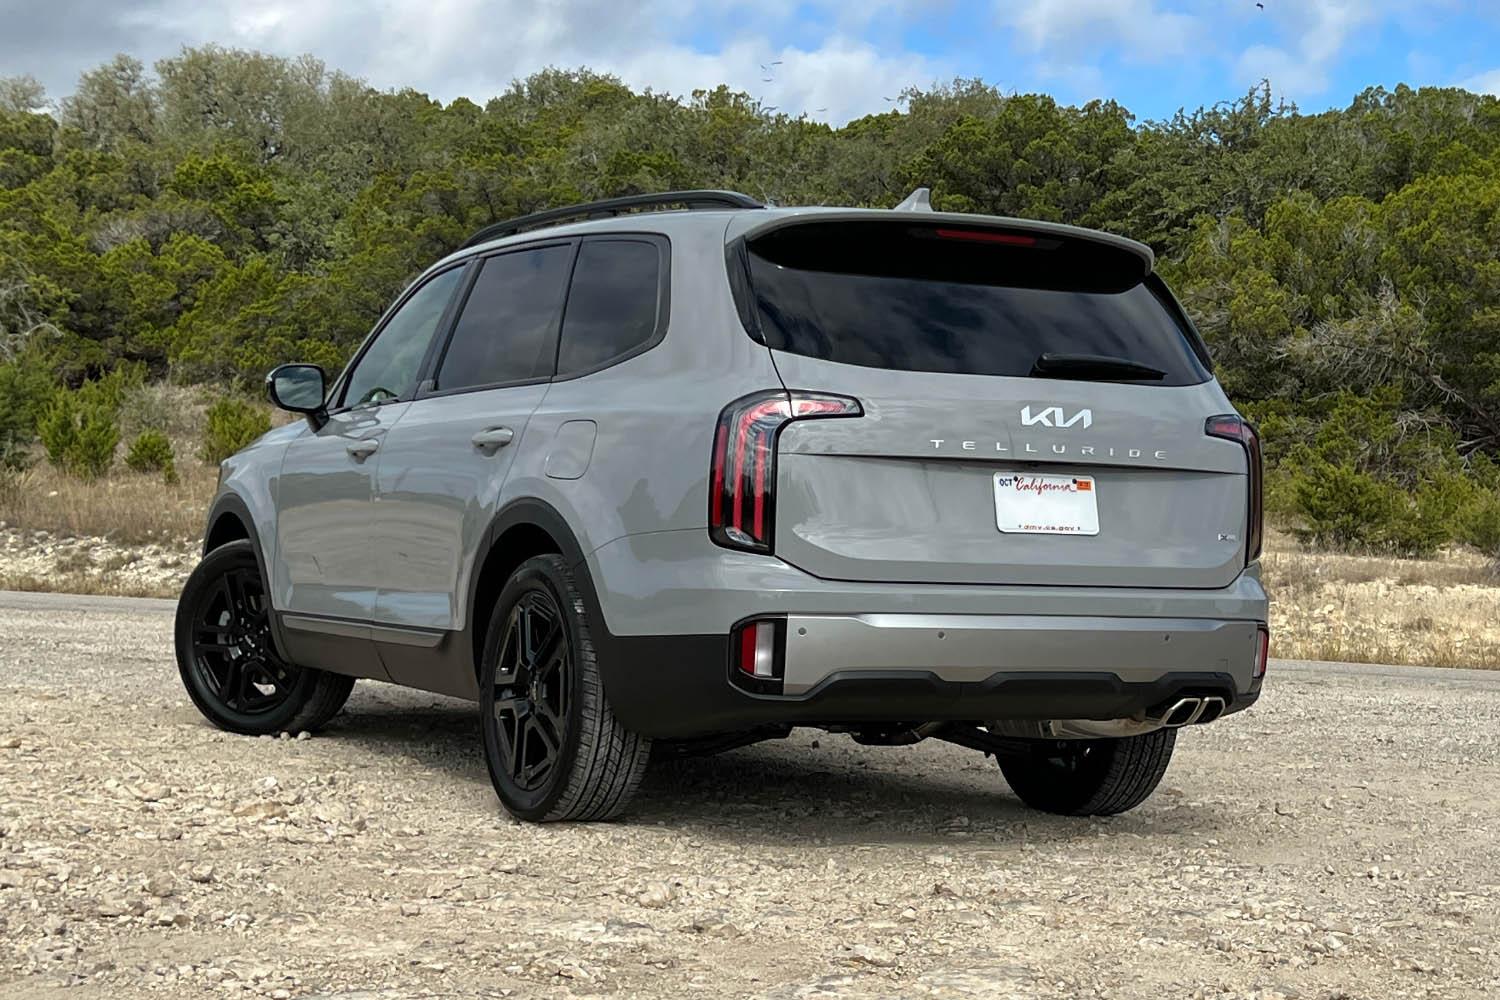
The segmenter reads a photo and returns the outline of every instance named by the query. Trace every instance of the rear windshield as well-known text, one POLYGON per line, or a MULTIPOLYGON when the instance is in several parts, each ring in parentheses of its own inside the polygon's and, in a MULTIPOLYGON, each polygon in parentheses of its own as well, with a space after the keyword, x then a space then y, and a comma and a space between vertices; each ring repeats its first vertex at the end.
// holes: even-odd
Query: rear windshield
POLYGON ((749 299, 744 317, 774 349, 841 363, 897 370, 1027 377, 1041 356, 1099 356, 1131 362, 1164 372, 1162 379, 1106 378, 1160 385, 1198 384, 1210 377, 1174 308, 1161 297, 1142 260, 1128 250, 1092 241, 960 226, 846 222, 801 224, 782 228, 748 242, 742 266, 748 268, 748 286, 738 281, 737 293, 749 299))

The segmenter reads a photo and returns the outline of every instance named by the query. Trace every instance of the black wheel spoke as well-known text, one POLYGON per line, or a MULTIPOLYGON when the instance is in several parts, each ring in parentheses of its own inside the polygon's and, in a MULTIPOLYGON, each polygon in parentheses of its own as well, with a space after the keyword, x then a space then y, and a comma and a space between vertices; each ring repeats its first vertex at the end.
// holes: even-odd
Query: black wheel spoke
POLYGON ((546 755, 549 760, 556 757, 560 750, 559 731, 550 728, 547 722, 543 721, 543 717, 535 717, 530 724, 535 737, 540 740, 546 751, 546 755))
POLYGON ((230 659, 226 663, 223 671, 219 693, 220 697, 229 708, 237 708, 239 703, 239 693, 242 682, 243 666, 238 660, 230 659))
POLYGON ((560 623, 554 623, 532 655, 529 665, 534 671, 543 672, 553 666, 561 657, 563 650, 564 631, 560 623))
POLYGON ((513 729, 514 735, 513 739, 511 763, 511 776, 518 780, 524 780, 525 764, 527 749, 527 738, 530 728, 529 723, 522 719, 517 719, 513 729))

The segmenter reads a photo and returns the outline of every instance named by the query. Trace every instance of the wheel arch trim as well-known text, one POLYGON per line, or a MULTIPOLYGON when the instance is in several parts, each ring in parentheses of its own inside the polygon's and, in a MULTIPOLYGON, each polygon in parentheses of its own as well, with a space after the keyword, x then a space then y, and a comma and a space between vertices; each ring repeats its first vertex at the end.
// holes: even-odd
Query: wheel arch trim
POLYGON ((466 587, 464 624, 462 630, 463 648, 470 650, 476 661, 481 652, 474 647, 480 625, 478 618, 483 612, 476 606, 483 567, 493 553, 500 539, 512 528, 529 525, 541 529, 556 543, 560 553, 567 562, 584 600, 596 646, 602 651, 609 643, 609 635, 593 580, 587 564, 586 554, 573 529, 563 514, 544 500, 528 497, 510 501, 496 513, 482 537, 466 587))
POLYGON ((271 586, 269 558, 248 503, 236 493, 226 490, 213 501, 206 520, 201 554, 206 555, 209 550, 209 541, 226 518, 232 517, 240 523, 255 552, 267 601, 271 609, 270 621, 273 641, 277 654, 288 662, 293 662, 287 653, 289 647, 284 634, 281 613, 275 606, 274 594, 271 586))

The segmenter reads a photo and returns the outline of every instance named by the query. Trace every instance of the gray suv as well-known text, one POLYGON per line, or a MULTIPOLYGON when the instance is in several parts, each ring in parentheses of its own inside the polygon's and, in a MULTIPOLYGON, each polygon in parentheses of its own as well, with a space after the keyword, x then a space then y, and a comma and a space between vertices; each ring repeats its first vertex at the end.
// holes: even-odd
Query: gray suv
POLYGON ((1013 791, 1030 806, 1061 814, 1113 814, 1140 804, 1161 780, 1180 727, 1212 722, 1257 700, 1267 659, 1267 600, 1260 581, 1261 473, 1258 437, 1217 385, 1201 338, 1154 270, 1149 248, 1118 236, 1042 222, 933 212, 922 190, 894 210, 767 207, 733 192, 689 191, 588 203, 490 226, 419 277, 391 307, 337 380, 312 365, 283 365, 266 378, 272 401, 306 418, 274 430, 223 464, 203 550, 178 607, 175 638, 181 677, 196 706, 217 726, 247 735, 316 728, 340 710, 356 677, 366 677, 479 701, 488 770, 505 809, 524 820, 607 819, 624 809, 653 755, 723 751, 811 725, 884 746, 936 738, 994 756, 1013 791))

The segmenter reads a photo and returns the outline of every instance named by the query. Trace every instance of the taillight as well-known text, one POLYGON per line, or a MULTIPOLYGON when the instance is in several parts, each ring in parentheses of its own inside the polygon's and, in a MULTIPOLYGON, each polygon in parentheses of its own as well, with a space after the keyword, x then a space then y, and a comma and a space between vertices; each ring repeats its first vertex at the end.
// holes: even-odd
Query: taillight
POLYGON ((1267 671, 1269 647, 1269 633, 1267 625, 1258 626, 1256 651, 1252 679, 1262 679, 1267 671))
POLYGON ((773 390, 745 396, 726 407, 719 416, 710 468, 709 531, 712 539, 720 545, 764 553, 771 552, 774 520, 776 471, 776 439, 782 428, 792 421, 819 418, 861 416, 863 412, 857 400, 837 395, 773 390))
POLYGON ((1262 452, 1258 434, 1252 425, 1236 414, 1209 417, 1206 423, 1205 431, 1208 435, 1238 442, 1245 448, 1248 466, 1248 491, 1249 495, 1246 540, 1247 562, 1257 559, 1261 554, 1263 538, 1263 465, 1262 452))

